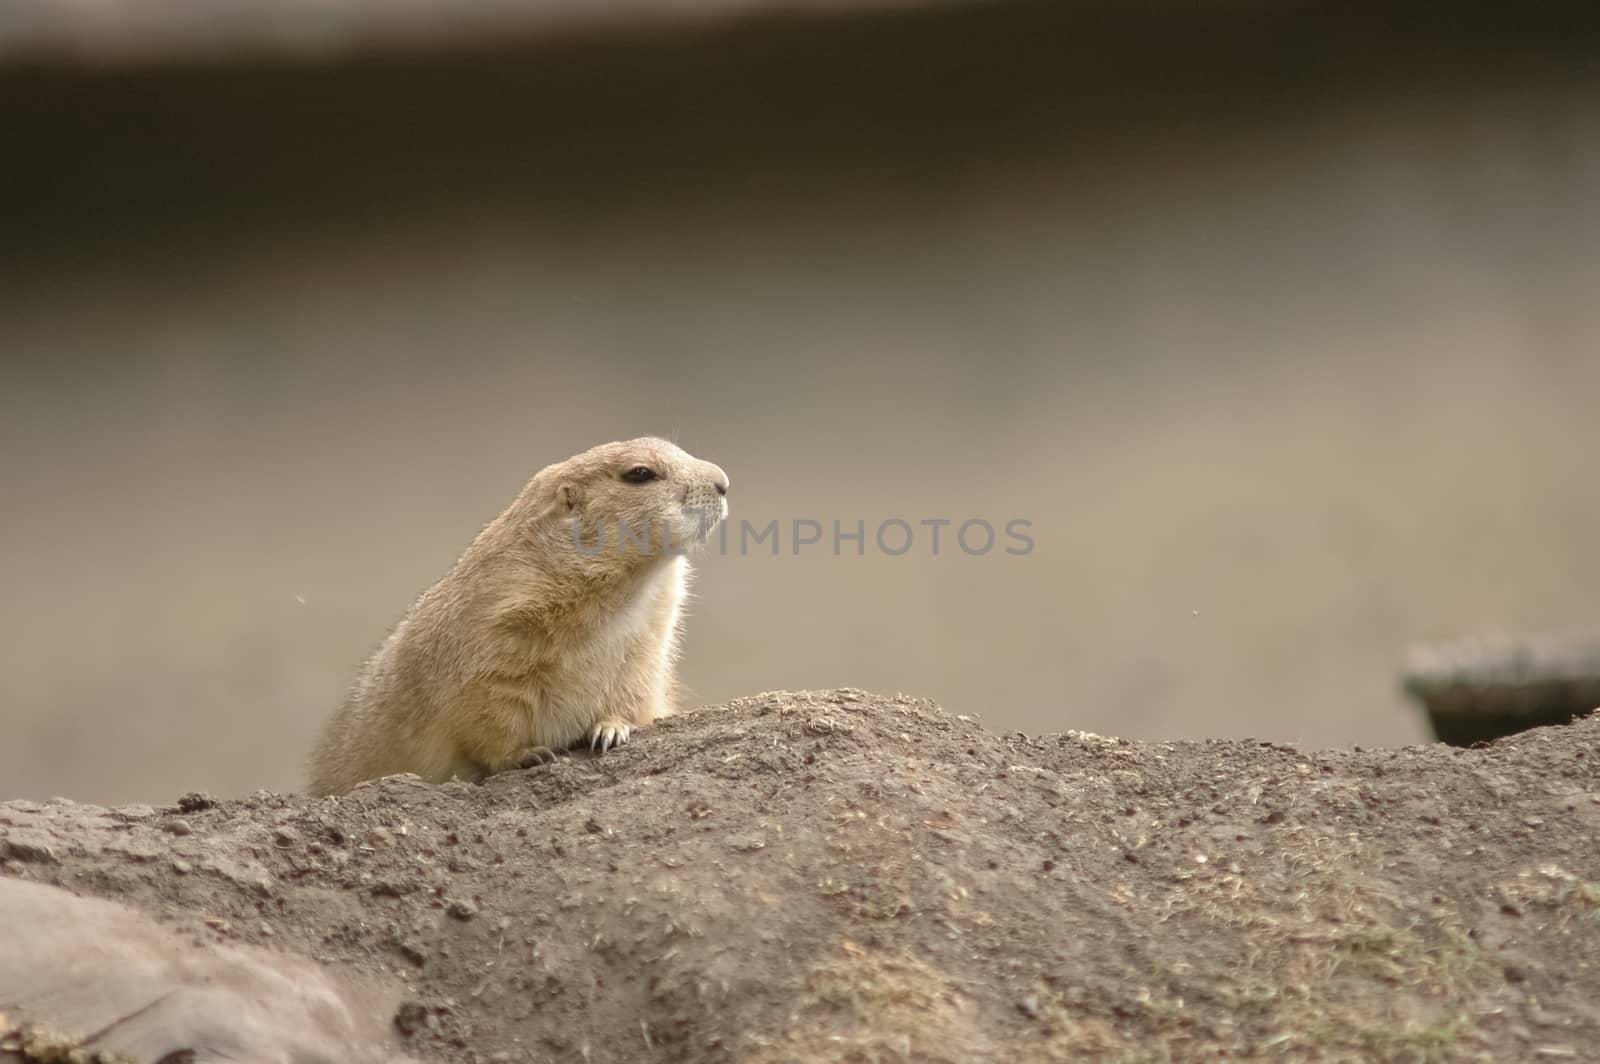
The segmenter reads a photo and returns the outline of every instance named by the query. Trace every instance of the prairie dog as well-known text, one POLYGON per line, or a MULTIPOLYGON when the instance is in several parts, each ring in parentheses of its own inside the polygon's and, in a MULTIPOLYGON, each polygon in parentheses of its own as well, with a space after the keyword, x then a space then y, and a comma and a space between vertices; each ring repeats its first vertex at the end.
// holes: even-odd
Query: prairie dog
POLYGON ((537 472, 507 509, 487 525, 446 575, 422 594, 367 663, 310 758, 310 792, 340 794, 364 780, 410 771, 429 781, 471 779, 554 759, 554 751, 585 740, 596 753, 622 745, 633 729, 674 712, 676 642, 689 573, 687 552, 727 515, 727 473, 662 439, 642 438, 601 445, 537 472))

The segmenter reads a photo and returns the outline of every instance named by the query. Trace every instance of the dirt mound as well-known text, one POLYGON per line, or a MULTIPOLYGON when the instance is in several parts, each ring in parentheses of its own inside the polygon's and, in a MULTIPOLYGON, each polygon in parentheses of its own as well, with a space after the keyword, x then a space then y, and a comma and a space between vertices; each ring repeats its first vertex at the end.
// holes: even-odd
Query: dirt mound
POLYGON ((1361 1060, 1594 1058, 1600 1038, 1599 716, 1470 751, 1446 747, 1310 753, 1251 741, 1144 744, 1089 735, 998 735, 922 700, 845 691, 765 694, 664 722, 618 753, 495 777, 482 786, 386 779, 338 800, 266 794, 222 803, 191 795, 175 807, 103 809, 60 802, 0 804, 0 871, 132 905, 191 937, 283 949, 318 960, 339 980, 402 986, 393 1024, 416 1057, 443 1060, 696 1061, 1166 1059, 1229 1055, 1361 1060))

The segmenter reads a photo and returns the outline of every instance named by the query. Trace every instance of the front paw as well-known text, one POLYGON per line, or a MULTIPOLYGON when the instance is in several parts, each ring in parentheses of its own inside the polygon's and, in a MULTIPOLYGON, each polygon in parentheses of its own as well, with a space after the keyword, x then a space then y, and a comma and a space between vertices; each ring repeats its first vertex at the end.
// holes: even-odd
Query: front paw
POLYGON ((625 723, 608 721, 598 723, 591 728, 587 736, 588 747, 592 753, 601 754, 618 748, 627 742, 630 734, 630 726, 625 723))

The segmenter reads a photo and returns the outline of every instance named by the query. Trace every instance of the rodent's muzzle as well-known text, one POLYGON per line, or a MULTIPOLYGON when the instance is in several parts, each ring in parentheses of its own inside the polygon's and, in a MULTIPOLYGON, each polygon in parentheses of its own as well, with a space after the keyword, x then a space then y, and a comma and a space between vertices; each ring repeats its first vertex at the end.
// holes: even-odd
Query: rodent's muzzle
POLYGON ((711 463, 702 463, 701 475, 685 494, 684 505, 686 513, 698 519, 702 536, 727 517, 729 510, 726 497, 730 486, 730 479, 721 468, 711 463))

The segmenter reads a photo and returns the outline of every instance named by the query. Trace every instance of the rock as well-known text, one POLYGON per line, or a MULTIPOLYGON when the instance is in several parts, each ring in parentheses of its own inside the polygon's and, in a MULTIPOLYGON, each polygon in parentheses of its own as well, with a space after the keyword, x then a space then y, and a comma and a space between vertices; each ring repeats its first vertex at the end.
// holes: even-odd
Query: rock
POLYGON ((13 1005, 17 1017, 35 1025, 31 1060, 103 1060, 102 1052, 141 1062, 200 1059, 389 1062, 404 1060, 385 1044, 381 1025, 373 1023, 359 995, 348 992, 309 962, 282 954, 197 945, 122 906, 92 898, 79 898, 57 888, 0 877, 0 999, 13 1005), (65 1055, 55 1055, 48 1045, 62 1046, 65 1055), (40 1031, 70 1032, 46 1037, 40 1031))
POLYGON ((1462 746, 1490 740, 1540 726, 1565 724, 1600 707, 1600 637, 1544 637, 1473 639, 1419 646, 1411 651, 1402 680, 1403 689, 1422 704, 1438 737, 1444 742, 1462 746))

